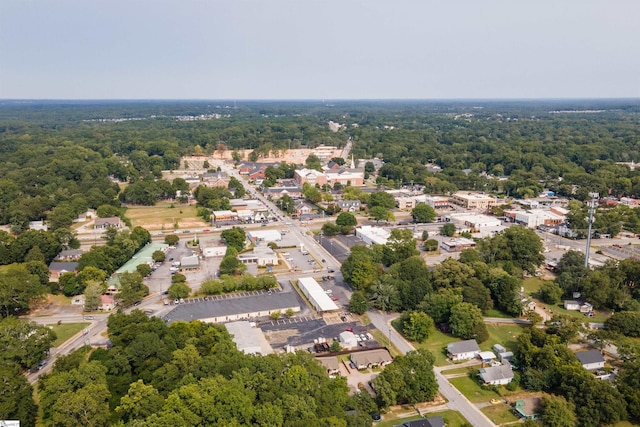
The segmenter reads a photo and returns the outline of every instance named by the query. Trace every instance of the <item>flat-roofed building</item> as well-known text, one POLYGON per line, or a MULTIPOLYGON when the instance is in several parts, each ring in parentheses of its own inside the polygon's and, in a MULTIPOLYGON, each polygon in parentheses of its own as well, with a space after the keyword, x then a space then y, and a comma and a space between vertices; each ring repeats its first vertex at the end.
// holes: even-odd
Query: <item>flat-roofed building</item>
POLYGON ((260 266, 273 266, 278 264, 278 257, 276 253, 270 248, 266 246, 255 246, 251 252, 247 253, 243 253, 238 255, 238 260, 245 264, 256 264, 260 266))
POLYGON ((320 313, 334 311, 338 310, 339 308, 331 298, 327 294, 317 282, 316 280, 311 277, 298 278, 297 284, 301 291, 309 301, 316 311, 320 313))
POLYGON ((213 222, 228 221, 234 221, 238 220, 238 216, 237 212, 235 212, 228 210, 222 210, 218 211, 213 211, 211 215, 212 220, 213 222))
POLYGON ((390 232, 383 228, 365 225, 355 229, 355 234, 368 245, 374 244, 378 244, 385 245, 390 236, 390 232))
POLYGON ((239 351, 241 351, 246 354, 258 354, 265 355, 273 353, 273 350, 266 339, 262 331, 247 321, 236 321, 224 324, 226 328, 231 335, 234 342, 239 351))
POLYGON ((255 243, 262 242, 273 242, 282 240, 282 236, 280 232, 281 231, 269 229, 263 230, 251 230, 247 231, 247 236, 251 241, 255 243))
POLYGON ((459 252, 465 249, 470 249, 475 247, 476 245, 475 241, 465 238, 452 238, 451 240, 441 242, 441 246, 445 251, 450 252, 459 252))
POLYGON ((295 312, 301 311, 299 296, 294 292, 275 292, 273 293, 263 293, 242 297, 223 299, 216 299, 210 298, 205 301, 195 301, 188 304, 178 304, 162 318, 169 323, 180 321, 187 321, 198 320, 209 323, 225 323, 230 321, 245 320, 269 316, 276 311, 283 313, 290 309, 295 312))
POLYGON ((472 230, 480 230, 486 228, 494 228, 502 226, 502 221, 495 217, 481 214, 461 213, 455 213, 450 215, 451 219, 458 223, 459 223, 472 230))
POLYGON ((425 203, 435 209, 447 209, 451 207, 451 205, 450 201, 448 197, 438 196, 427 196, 425 199, 425 203))
POLYGON ((449 199, 451 203, 462 207, 467 209, 478 210, 487 210, 498 203, 495 198, 488 196, 484 194, 463 192, 459 192, 452 195, 449 199))

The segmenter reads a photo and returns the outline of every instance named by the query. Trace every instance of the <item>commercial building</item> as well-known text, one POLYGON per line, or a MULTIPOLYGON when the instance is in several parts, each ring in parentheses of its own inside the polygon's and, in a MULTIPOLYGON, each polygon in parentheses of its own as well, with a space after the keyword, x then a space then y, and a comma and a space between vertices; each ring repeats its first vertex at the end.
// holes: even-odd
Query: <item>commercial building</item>
POLYGON ((365 225, 355 229, 355 235, 368 245, 374 244, 378 244, 385 245, 390 236, 390 232, 383 228, 365 225))
POLYGON ((450 252, 459 252, 465 249, 475 248, 476 244, 473 240, 465 238, 453 238, 449 240, 441 242, 441 246, 445 251, 450 252))
POLYGON ((262 242, 272 242, 281 241, 282 237, 281 233, 277 230, 273 230, 251 230, 247 231, 247 236, 249 240, 255 243, 262 242))
POLYGON ((245 264, 256 264, 260 266, 273 266, 278 264, 278 257, 276 253, 270 248, 266 246, 257 246, 249 253, 243 253, 238 255, 238 260, 245 264))
POLYGON ((217 238, 210 238, 206 239, 202 238, 199 241, 199 248, 202 254, 205 258, 216 257, 221 257, 225 255, 227 249, 226 245, 222 244, 221 240, 217 238))
POLYGON ((273 350, 269 344, 261 330, 251 323, 247 321, 237 321, 224 324, 226 328, 231 335, 234 342, 239 351, 241 351, 246 354, 256 354, 265 355, 273 353, 273 350))
POLYGON ((210 298, 206 301, 196 301, 189 304, 178 304, 162 318, 169 323, 177 321, 187 321, 198 320, 209 323, 225 323, 230 321, 247 320, 269 316, 275 311, 284 312, 290 309, 295 312, 301 311, 300 303, 295 292, 278 292, 276 293, 264 293, 243 297, 224 299, 216 299, 210 298))
POLYGON ((320 313, 335 311, 339 309, 339 308, 331 298, 327 294, 317 282, 316 280, 311 277, 304 277, 298 279, 297 283, 301 291, 311 304, 316 311, 320 313))
POLYGON ((494 198, 483 194, 475 193, 459 192, 452 195, 449 199, 451 203, 462 207, 467 209, 474 210, 482 210, 482 211, 490 209, 493 206, 497 204, 497 200, 494 198))

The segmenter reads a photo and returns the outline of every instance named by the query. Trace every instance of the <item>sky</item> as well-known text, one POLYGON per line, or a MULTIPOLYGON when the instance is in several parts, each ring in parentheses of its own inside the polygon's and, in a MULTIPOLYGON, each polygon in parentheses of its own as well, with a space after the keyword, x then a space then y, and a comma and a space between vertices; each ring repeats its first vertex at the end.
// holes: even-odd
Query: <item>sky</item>
POLYGON ((545 98, 640 98, 640 0, 192 0, 0 0, 0 98, 7 99, 456 99, 545 98))

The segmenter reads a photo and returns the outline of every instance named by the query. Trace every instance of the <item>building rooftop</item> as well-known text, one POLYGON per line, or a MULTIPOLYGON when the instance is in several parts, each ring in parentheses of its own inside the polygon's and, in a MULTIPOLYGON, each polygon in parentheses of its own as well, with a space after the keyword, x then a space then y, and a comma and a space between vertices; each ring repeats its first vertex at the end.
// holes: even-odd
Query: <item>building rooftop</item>
POLYGON ((285 310, 290 307, 301 306, 295 292, 277 292, 270 294, 262 294, 236 298, 230 297, 219 299, 204 301, 193 302, 189 304, 181 304, 177 306, 163 317, 168 323, 179 321, 190 321, 225 316, 263 311, 285 310))
POLYGON ((514 376, 512 368, 510 364, 503 365, 492 367, 482 368, 479 370, 480 376, 486 384, 487 383, 503 379, 513 379, 514 376))
POLYGON ((581 364, 585 365, 588 364, 604 362, 605 361, 600 351, 595 349, 587 351, 575 353, 576 357, 577 357, 581 364))
POLYGON ((475 339, 468 340, 462 341, 448 344, 447 351, 451 354, 457 354, 469 352, 480 351, 480 349, 475 339))
POLYGON ((298 286, 305 289, 309 298, 312 299, 316 309, 321 312, 337 310, 338 307, 333 300, 329 297, 316 280, 311 277, 298 278, 298 286))

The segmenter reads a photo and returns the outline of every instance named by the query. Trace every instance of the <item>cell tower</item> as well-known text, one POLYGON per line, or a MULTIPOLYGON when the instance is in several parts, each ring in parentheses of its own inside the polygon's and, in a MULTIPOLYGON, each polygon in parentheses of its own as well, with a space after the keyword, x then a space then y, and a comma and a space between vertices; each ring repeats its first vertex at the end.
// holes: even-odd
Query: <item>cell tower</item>
POLYGON ((592 226, 596 205, 596 201, 599 197, 599 193, 589 193, 589 196, 592 198, 590 202, 588 202, 589 211, 588 224, 588 230, 586 248, 585 252, 584 267, 588 269, 588 264, 590 248, 591 240, 592 226))

